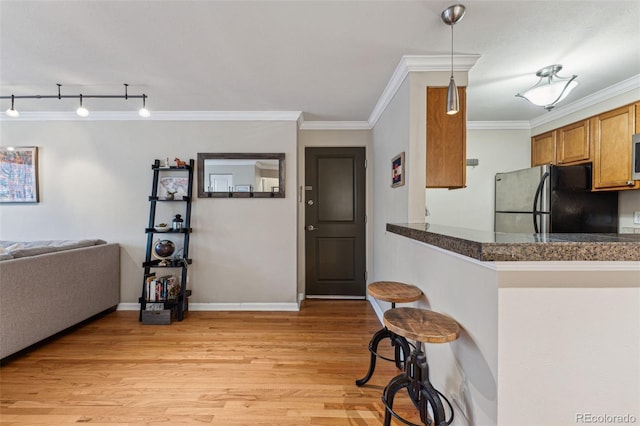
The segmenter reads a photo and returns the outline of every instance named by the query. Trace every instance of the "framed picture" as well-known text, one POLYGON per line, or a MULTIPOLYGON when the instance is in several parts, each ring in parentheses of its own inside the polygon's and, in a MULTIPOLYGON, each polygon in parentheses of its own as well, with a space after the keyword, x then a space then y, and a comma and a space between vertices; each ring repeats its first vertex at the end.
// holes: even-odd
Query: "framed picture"
POLYGON ((250 185, 238 185, 235 187, 235 191, 238 192, 251 192, 252 188, 252 186, 250 185))
POLYGON ((392 168, 392 175, 391 187, 395 188, 401 186, 405 185, 405 153, 403 152, 393 158, 391 162, 392 168))
POLYGON ((38 187, 38 166, 37 147, 0 147, 0 202, 5 203, 34 203, 39 202, 38 187))
POLYGON ((176 197, 186 196, 188 193, 188 177, 162 177, 159 181, 161 189, 164 191, 164 196, 167 197, 171 192, 176 197))

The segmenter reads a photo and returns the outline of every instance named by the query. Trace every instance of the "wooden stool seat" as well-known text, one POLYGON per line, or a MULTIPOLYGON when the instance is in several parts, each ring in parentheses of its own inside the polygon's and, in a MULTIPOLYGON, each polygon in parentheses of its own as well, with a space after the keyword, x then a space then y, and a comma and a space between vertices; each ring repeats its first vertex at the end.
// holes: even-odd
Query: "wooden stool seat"
POLYGON ((385 312, 383 318, 385 326, 391 331, 399 335, 409 339, 424 343, 446 343, 456 340, 459 336, 460 332, 460 328, 457 322, 451 318, 442 314, 430 310, 407 307, 392 309, 385 312))
POLYGON ((422 291, 416 286, 399 282, 389 281, 377 281, 368 285, 367 290, 370 296, 383 301, 394 303, 407 303, 419 300, 422 296, 422 291))

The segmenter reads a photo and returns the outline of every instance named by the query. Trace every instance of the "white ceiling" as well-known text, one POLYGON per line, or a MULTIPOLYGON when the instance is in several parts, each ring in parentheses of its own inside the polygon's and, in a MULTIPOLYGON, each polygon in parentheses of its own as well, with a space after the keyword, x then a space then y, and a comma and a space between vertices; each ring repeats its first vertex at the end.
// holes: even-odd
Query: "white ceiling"
MULTIPOLYGON (((349 1, 278 0, 238 1, 189 0, 123 1, 58 1, 0 0, 0 95, 55 95, 57 82, 63 84, 63 94, 124 94, 123 83, 129 83, 129 94, 148 94, 148 107, 153 111, 303 111, 305 121, 367 121, 403 55, 450 54, 451 30, 440 20, 440 13, 454 1, 353 0, 349 1)), ((513 95, 536 83, 535 71, 547 65, 559 63, 565 67, 561 75, 578 74, 579 85, 564 102, 568 104, 631 78, 640 81, 640 1, 491 1, 465 0, 466 16, 454 29, 456 53, 481 55, 469 74, 468 97, 468 121, 533 120, 547 112, 513 95)), ((77 100, 16 100, 16 109, 23 111, 69 111, 75 108, 77 100)), ((125 101, 85 100, 88 109, 114 111, 138 108, 125 101)), ((9 104, 5 99, 0 107, 5 110, 9 104)))

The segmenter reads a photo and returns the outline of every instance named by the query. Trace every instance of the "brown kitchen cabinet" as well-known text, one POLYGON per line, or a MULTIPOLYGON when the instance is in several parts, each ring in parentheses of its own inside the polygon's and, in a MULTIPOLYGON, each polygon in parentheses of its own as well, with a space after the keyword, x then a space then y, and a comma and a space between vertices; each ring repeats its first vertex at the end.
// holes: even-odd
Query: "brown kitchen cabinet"
POLYGON ((531 163, 532 167, 549 164, 556 164, 556 131, 551 131, 531 138, 531 163))
POLYGON ((454 115, 446 114, 447 87, 427 87, 426 92, 427 113, 426 126, 426 188, 462 188, 466 186, 466 87, 458 87, 460 111, 454 115))
POLYGON ((591 119, 591 133, 593 140, 594 151, 593 174, 593 190, 613 190, 640 189, 640 181, 631 180, 632 166, 632 156, 631 135, 635 132, 637 111, 637 104, 623 107, 601 114, 591 119))
POLYGON ((640 102, 639 102, 634 105, 635 109, 635 132, 636 134, 640 133, 640 102))
POLYGON ((591 161, 591 154, 589 132, 589 120, 584 120, 564 127, 557 130, 557 165, 564 165, 581 163, 591 161))

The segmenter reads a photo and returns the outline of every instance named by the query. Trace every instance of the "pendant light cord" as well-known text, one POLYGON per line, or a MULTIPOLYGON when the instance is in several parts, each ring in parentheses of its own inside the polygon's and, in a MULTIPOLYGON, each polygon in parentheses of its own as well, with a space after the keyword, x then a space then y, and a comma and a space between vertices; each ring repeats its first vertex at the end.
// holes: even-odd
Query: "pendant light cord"
POLYGON ((453 49, 454 45, 453 36, 453 31, 454 23, 452 23, 451 26, 451 33, 452 31, 451 38, 451 78, 453 78, 453 49))

